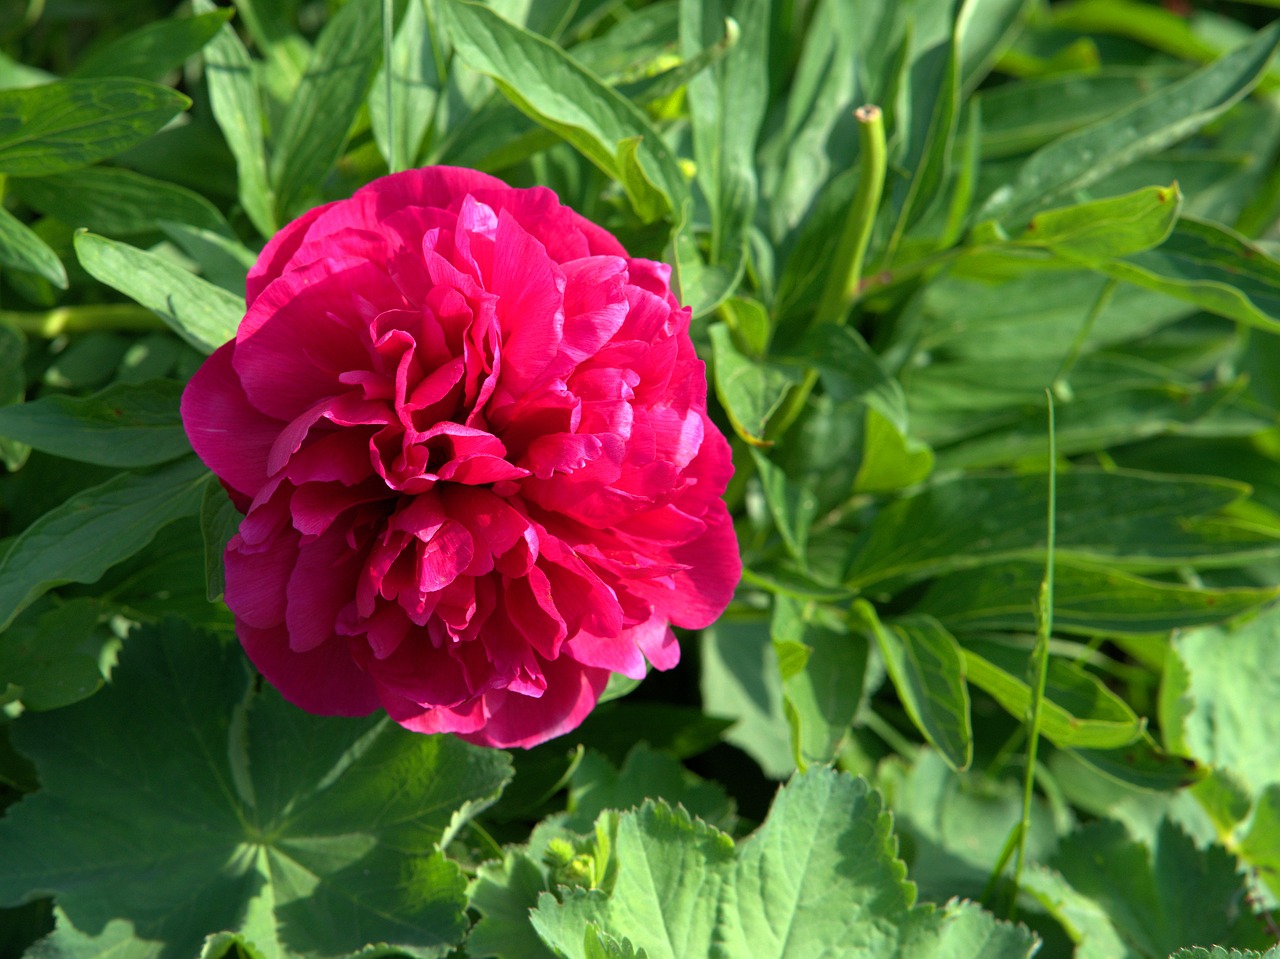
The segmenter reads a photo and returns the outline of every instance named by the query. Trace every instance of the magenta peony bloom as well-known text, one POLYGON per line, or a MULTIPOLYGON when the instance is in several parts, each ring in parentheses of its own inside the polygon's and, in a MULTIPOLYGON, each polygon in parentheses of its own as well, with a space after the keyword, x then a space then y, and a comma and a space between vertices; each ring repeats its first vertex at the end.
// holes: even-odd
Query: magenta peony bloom
POLYGON ((666 265, 629 257, 614 237, 562 205, 548 188, 516 189, 474 170, 435 167, 388 176, 339 201, 310 211, 271 239, 247 279, 248 310, 234 341, 218 349, 190 381, 181 410, 192 445, 246 514, 226 551, 226 597, 247 655, 288 700, 313 713, 362 715, 383 707, 401 725, 420 732, 453 732, 477 744, 530 747, 576 727, 595 705, 612 671, 634 678, 676 665, 680 653, 669 625, 704 628, 726 607, 741 572, 736 539, 721 496, 733 470, 727 443, 706 416, 706 375, 688 336, 690 314, 670 293, 666 265))

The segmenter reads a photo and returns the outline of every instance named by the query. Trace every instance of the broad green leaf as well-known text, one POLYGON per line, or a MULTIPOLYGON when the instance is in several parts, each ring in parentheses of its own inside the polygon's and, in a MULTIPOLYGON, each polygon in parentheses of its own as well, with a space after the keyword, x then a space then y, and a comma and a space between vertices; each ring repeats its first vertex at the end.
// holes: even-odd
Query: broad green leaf
MULTIPOLYGON (((269 238, 276 231, 275 196, 269 181, 263 129, 264 119, 252 62, 246 49, 233 28, 225 24, 203 50, 212 113, 236 161, 239 199, 247 215, 261 234, 269 238)), ((194 7, 197 11, 214 9, 210 0, 195 0, 194 7)))
POLYGON ((1103 119, 1060 138, 1037 151, 1020 168, 1013 182, 993 192, 978 215, 980 219, 997 219, 1010 226, 1019 226, 1037 210, 1061 202, 1120 167, 1172 145, 1205 125, 1248 93, 1265 73, 1280 39, 1280 23, 1259 31, 1253 38, 1217 61, 1131 105, 1121 108, 1103 119))
POLYGON ((869 407, 866 411, 864 431, 863 455, 854 479, 853 490, 859 493, 887 493, 902 490, 924 481, 933 470, 934 454, 928 446, 900 432, 893 422, 875 407, 869 407))
POLYGON ((350 128, 371 84, 381 51, 381 15, 378 0, 350 0, 325 23, 298 88, 288 104, 275 141, 270 168, 271 183, 276 193, 277 213, 284 219, 297 214, 299 204, 318 187, 338 159, 350 128))
POLYGON ((219 231, 204 229, 164 219, 159 225, 166 235, 199 266, 201 275, 211 283, 239 297, 246 288, 247 274, 256 261, 256 254, 241 243, 219 231))
POLYGON ((78 598, 40 610, 31 610, 0 635, 0 689, 9 684, 20 688, 19 698, 26 710, 55 709, 81 700, 95 693, 103 684, 102 656, 117 642, 101 623, 103 606, 96 599, 78 598))
POLYGON ((382 63, 372 85, 368 102, 371 125, 377 144, 390 170, 397 172, 414 167, 440 95, 440 78, 424 3, 414 2, 408 4, 392 45, 390 64, 382 63), (387 70, 391 73, 389 89, 387 85, 387 70))
POLYGON ((771 635, 781 677, 784 706, 791 729, 796 766, 803 770, 813 763, 828 763, 834 760, 856 714, 862 698, 868 655, 868 642, 864 636, 850 632, 846 625, 787 597, 775 596, 771 635))
MULTIPOLYGON (((921 899, 942 901, 957 895, 978 899, 995 866, 1011 829, 1022 819, 1022 783, 1008 774, 982 770, 956 772, 932 749, 923 747, 909 763, 902 757, 890 757, 877 766, 877 782, 895 816, 895 827, 906 850, 910 877, 919 886, 921 899)), ((1027 840, 1027 854, 1032 861, 1042 861, 1054 852, 1063 823, 1045 799, 1035 796, 1031 808, 1031 825, 1027 840)))
POLYGON ((12 541, 0 562, 0 630, 9 625, 19 612, 45 592, 63 583, 93 583, 110 567, 143 549, 161 528, 178 519, 196 513, 207 470, 192 456, 146 474, 124 473, 77 494, 41 517, 12 541))
POLYGON ((128 235, 160 232, 160 221, 169 220, 218 232, 229 238, 233 235, 223 216, 213 204, 197 193, 175 184, 119 168, 96 167, 70 173, 10 180, 10 187, 24 202, 74 228, 86 228, 97 232, 116 235, 128 235))
POLYGON ((1173 649, 1187 673, 1177 739, 1188 754, 1202 761, 1231 771, 1255 795, 1280 781, 1280 719, 1273 706, 1280 694, 1280 609, 1272 609, 1236 628, 1210 628, 1180 632, 1173 640, 1173 649))
POLYGON ((65 268, 58 256, 38 234, 4 208, 0 206, 0 268, 6 267, 33 273, 43 277, 62 289, 68 288, 68 280, 65 268))
POLYGON ((953 22, 946 34, 926 48, 915 51, 908 73, 909 112, 901 128, 902 152, 891 156, 890 173, 885 185, 885 202, 882 207, 892 224, 886 262, 892 262, 904 234, 922 218, 945 183, 957 124, 960 101, 960 58, 958 24, 953 22))
POLYGON ((708 716, 736 721, 722 737, 754 758, 766 775, 776 779, 784 778, 795 769, 789 722, 786 717, 781 675, 768 623, 761 621, 740 622, 723 619, 701 634, 700 657, 701 667, 700 684, 703 710, 708 716))
MULTIPOLYGON (((1124 746, 1140 737, 1145 724, 1121 697, 1111 691, 1100 678, 1076 664, 1052 655, 1049 660, 1045 696, 1041 703, 1040 733, 1058 746, 1108 749, 1124 746)), ((971 684, 987 692, 1013 717, 1021 721, 1028 717, 1033 692, 1027 681, 1028 651, 994 643, 968 640, 963 651, 966 677, 971 684)))
POLYGON ((1263 952, 1252 950, 1243 950, 1229 949, 1219 946, 1214 946, 1210 948, 1198 947, 1187 949, 1180 949, 1171 955, 1169 959, 1280 959, 1280 946, 1270 948, 1263 952))
POLYGON ((160 464, 190 453, 178 408, 183 386, 173 380, 155 380, 140 384, 117 383, 89 398, 54 394, 23 404, 0 407, 0 435, 57 456, 108 466, 142 467, 160 464))
POLYGON ((689 79, 687 99, 697 179, 710 211, 709 264, 725 268, 735 286, 746 265, 749 232, 754 216, 758 192, 754 149, 768 102, 770 76, 764 66, 767 61, 769 14, 766 0, 681 0, 680 9, 680 53, 689 60, 719 42, 728 16, 740 31, 736 42, 723 59, 689 79))
POLYGON ((562 850, 566 845, 575 850, 589 848, 588 844, 562 827, 554 817, 535 826, 526 844, 504 847, 502 858, 479 865, 468 891, 468 905, 481 915, 466 941, 466 954, 473 959, 555 959, 556 954, 543 943, 531 925, 530 913, 538 904, 539 895, 554 890, 557 878, 549 861, 548 849, 554 841, 562 850))
MULTIPOLYGON (((1141 636, 1217 623, 1257 609, 1280 595, 1280 587, 1211 589, 1177 585, 1059 560, 1056 567, 1054 625, 1059 632, 1088 635, 1141 636)), ((912 610, 933 616, 953 631, 1034 630, 1033 604, 1043 573, 1042 565, 1031 561, 1010 561, 983 568, 954 572, 935 580, 912 610)))
MULTIPOLYGON (((1136 570, 1239 565, 1275 555, 1280 539, 1221 523, 1222 512, 1244 500, 1249 488, 1225 480, 1154 473, 1079 469, 1057 475, 1057 556, 1071 560, 1136 570)), ((1032 560, 1044 552, 1048 478, 1043 474, 997 476, 967 475, 932 485, 915 495, 895 502, 881 510, 851 547, 846 583, 860 589, 888 582, 895 588, 924 577, 1014 559, 1032 560)))
POLYGON ((195 956, 207 934, 237 931, 270 956, 341 956, 377 942, 418 957, 445 955, 465 934, 465 881, 460 870, 436 846, 497 794, 510 772, 504 753, 471 747, 452 737, 409 734, 383 716, 354 719, 306 715, 251 679, 240 651, 170 622, 129 638, 110 685, 90 700, 59 711, 23 717, 14 740, 39 768, 42 790, 8 809, 0 828, 0 853, 10 866, 0 878, 0 901, 10 904, 54 891, 66 920, 53 935, 51 947, 76 934, 99 934, 108 923, 129 923, 136 938, 164 944, 166 954, 195 956))
POLYGON ((191 103, 187 97, 166 87, 138 80, 109 78, 90 80, 64 80, 36 87, 0 91, 0 175, 41 176, 80 168, 127 150, 150 137, 191 103))
POLYGON ((1128 959, 1135 955, 1117 930, 1110 916, 1101 904, 1077 891, 1056 871, 1034 861, 1030 868, 1023 873, 1021 889, 1041 905, 1062 927, 1075 945, 1073 959, 1128 959))
POLYGON ((589 715, 577 732, 580 742, 610 757, 614 763, 621 764, 636 742, 635 729, 644 730, 642 739, 653 747, 681 759, 698 755, 718 744, 732 721, 709 716, 696 707, 676 705, 668 702, 646 702, 633 699, 625 699, 600 706, 589 715))
POLYGON ((204 549, 206 596, 210 602, 217 602, 225 592, 225 576, 224 555, 227 544, 237 531, 242 517, 226 492, 214 476, 210 476, 203 493, 200 511, 200 524, 204 549))
POLYGON ((1258 798, 1238 846, 1238 853, 1274 895, 1280 892, 1280 784, 1274 783, 1267 786, 1258 798))
POLYGON ((718 783, 698 777, 667 753, 655 751, 642 741, 630 751, 620 768, 616 768, 607 758, 594 751, 588 751, 571 775, 567 815, 562 821, 564 826, 574 832, 588 835, 600 814, 607 809, 622 811, 641 806, 646 799, 660 798, 671 804, 679 804, 695 816, 721 829, 731 830, 736 822, 735 805, 718 783))
POLYGON ((972 762, 973 738, 970 717, 970 703, 966 681, 966 660, 956 639, 938 622, 930 616, 908 616, 883 624, 871 603, 858 599, 851 608, 852 623, 874 637, 890 678, 911 720, 953 769, 963 770, 972 762))
POLYGON ((1206 777, 1208 770, 1191 759, 1171 754, 1161 749, 1148 734, 1144 733, 1135 741, 1123 747, 1107 749, 1075 748, 1069 751, 1068 755, 1113 781, 1149 792, 1169 792, 1195 785, 1206 777))
POLYGON ((678 213, 689 189, 673 154, 639 108, 609 88, 555 45, 509 22, 484 6, 462 0, 442 0, 435 10, 459 57, 475 70, 493 77, 506 97, 528 116, 563 138, 623 187, 638 215, 649 222, 678 213))
POLYGON ((1150 187, 1125 195, 1040 212, 1032 218, 1021 236, 1011 242, 1010 247, 1015 250, 1022 248, 1042 249, 1071 261, 1092 264, 1110 257, 1121 257, 1143 252, 1161 244, 1174 228, 1181 204, 1181 196, 1176 183, 1169 187, 1150 187))
POLYGON ((1262 249, 1228 228, 1206 221, 1183 216, 1163 245, 1146 252, 1100 264, 1100 268, 1116 278, 1180 299, 1222 316, 1273 331, 1280 331, 1280 262, 1262 249))
POLYGON ((128 77, 157 82, 201 49, 234 14, 229 8, 187 17, 174 17, 150 23, 104 45, 99 46, 77 64, 71 74, 76 78, 128 77))
POLYGON ((1077 892, 1101 905, 1136 956, 1157 959, 1188 943, 1217 943, 1236 946, 1256 946, 1266 944, 1266 929, 1237 904, 1246 887, 1232 856, 1219 845, 1201 851, 1181 830, 1166 821, 1158 832, 1154 849, 1128 837, 1118 823, 1105 821, 1089 824, 1063 840, 1051 864, 1077 892))
POLYGON ((908 959, 979 954, 994 959, 1031 956, 1037 941, 1024 929, 999 923, 974 905, 954 903, 948 907, 913 906, 914 890, 903 881, 904 866, 895 858, 890 816, 865 782, 823 767, 793 778, 778 794, 762 828, 737 846, 728 836, 661 803, 619 817, 616 842, 617 880, 611 892, 566 891, 561 902, 544 893, 531 917, 544 941, 571 959, 584 959, 583 934, 589 925, 645 950, 651 959, 697 959, 714 954, 731 959, 825 956, 841 959, 870 955, 908 959))
POLYGON ((777 529, 789 551, 799 564, 804 565, 809 528, 816 514, 817 502, 810 489, 788 479, 784 471, 770 460, 761 450, 753 446, 750 450, 757 473, 777 529))
POLYGON ((189 344, 208 354, 232 338, 244 314, 244 300, 192 274, 173 261, 158 255, 90 233, 79 233, 75 239, 75 248, 82 266, 95 278, 130 297, 157 314, 189 344))
POLYGON ((738 349, 726 324, 716 322, 709 329, 714 355, 713 379, 716 392, 736 431, 745 441, 754 446, 767 446, 772 444, 764 438, 770 419, 780 408, 789 390, 803 379, 803 373, 794 367, 783 366, 771 360, 753 360, 738 349))
POLYGON ((1078 128, 1102 119, 1107 115, 1142 99, 1186 72, 1182 67, 1109 65, 1093 71, 1074 71, 1027 79, 982 89, 975 98, 982 106, 982 156, 987 160, 1028 152, 1078 128))
POLYGON ((957 17, 957 30, 963 94, 972 92, 987 75, 1002 49, 1006 47, 1020 27, 1029 5, 1028 0, 966 0, 957 17))
POLYGON ((820 373, 825 391, 838 403, 860 400, 878 411, 902 434, 907 434, 907 410, 902 388, 856 330, 832 324, 821 324, 807 332, 796 348, 775 358, 779 364, 812 366, 820 373))

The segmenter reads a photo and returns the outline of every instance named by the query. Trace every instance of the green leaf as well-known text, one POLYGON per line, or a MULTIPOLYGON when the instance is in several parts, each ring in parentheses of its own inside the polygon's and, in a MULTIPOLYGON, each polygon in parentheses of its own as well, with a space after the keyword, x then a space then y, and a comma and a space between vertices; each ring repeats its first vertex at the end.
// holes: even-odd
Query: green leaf
POLYGON ((215 231, 229 238, 233 235, 223 216, 213 204, 199 194, 178 185, 123 169, 107 167, 96 167, 70 173, 10 180, 9 186, 24 202, 74 228, 85 228, 106 234, 129 235, 158 232, 160 221, 169 220, 215 231))
POLYGON ((242 516, 215 476, 210 476, 203 493, 200 510, 200 522, 204 552, 206 594, 209 601, 214 602, 221 598, 225 591, 225 576, 224 557, 227 544, 237 531, 242 516))
POLYGON ((735 286, 746 265, 749 233, 753 221, 758 192, 755 164, 755 145, 768 102, 769 72, 761 67, 767 60, 769 11, 765 0, 686 0, 680 3, 680 52, 688 60, 719 42, 729 15, 738 30, 736 42, 722 60, 689 79, 687 100, 698 182, 710 210, 709 264, 726 268, 735 286))
POLYGON ((874 636, 890 678, 911 720, 953 769, 963 770, 972 762, 973 740, 964 657, 957 641, 939 622, 928 616, 903 617, 887 624, 882 623, 874 608, 864 600, 857 600, 851 608, 852 622, 874 636))
POLYGON ((804 565, 809 528, 814 518, 818 503, 811 490, 789 480, 782 468, 773 463, 759 448, 752 446, 750 452, 774 522, 788 550, 800 564, 804 565))
POLYGON ((146 474, 125 473, 78 493, 37 520, 13 540, 0 562, 0 630, 9 625, 20 611, 51 588, 69 582, 94 583, 108 568, 142 550, 161 528, 178 519, 195 513, 207 470, 192 456, 146 474))
POLYGON ((183 385, 171 380, 154 380, 139 384, 117 383, 88 398, 54 394, 23 404, 0 407, 0 434, 45 452, 75 460, 109 466, 130 467, 154 466, 190 453, 178 408, 183 385))
POLYGON ((435 10, 459 57, 474 69, 495 79, 504 95, 529 117, 563 138, 622 186, 639 216, 647 222, 663 218, 680 209, 689 189, 672 153, 640 108, 608 87, 554 44, 513 24, 486 7, 461 0, 442 0, 435 10))
POLYGON ((79 233, 75 239, 75 249, 82 266, 95 278, 130 297, 157 314, 188 343, 205 353, 210 353, 234 336, 245 309, 243 299, 197 277, 169 259, 90 233, 79 233))
POLYGON ((296 207, 317 186, 338 159, 352 123, 370 87, 381 51, 381 18, 378 0, 350 0, 325 23, 301 82, 287 106, 275 144, 270 167, 271 181, 277 196, 278 212, 285 219, 299 212, 296 207))
POLYGON ((1280 891, 1280 783, 1274 783, 1268 786, 1258 798, 1238 849, 1240 855, 1275 895, 1280 891))
POLYGON ((107 78, 91 80, 65 80, 36 87, 0 91, 0 175, 39 176, 74 170, 122 152, 147 139, 191 103, 187 97, 166 87, 137 80, 107 78))
POLYGON ((982 157, 987 160, 1016 155, 1033 150, 1071 131, 1102 119, 1109 114, 1133 104, 1187 72, 1182 67, 1110 65, 1090 71, 1072 71, 1011 82, 984 89, 975 96, 982 110, 982 157))
POLYGON ((642 805, 646 799, 660 798, 673 805, 679 804, 695 816, 724 830, 731 830, 736 822, 735 805, 718 783, 702 779, 686 769, 678 760, 664 752, 655 751, 642 742, 633 747, 620 768, 616 768, 607 758, 592 750, 588 751, 571 775, 567 814, 562 825, 574 832, 584 834, 590 833, 596 820, 605 809, 628 810, 642 805))
POLYGON ((19 699, 27 710, 46 710, 60 708, 90 696, 102 686, 104 678, 102 664, 104 653, 113 649, 117 641, 100 623, 104 609, 96 599, 78 598, 22 618, 0 634, 0 689, 9 684, 20 688, 19 699))
POLYGON ((994 192, 979 212, 979 219, 997 219, 1006 225, 1018 226, 1039 209, 1059 203, 1125 165, 1159 151, 1193 133, 1246 95, 1264 75, 1280 40, 1280 23, 1257 32, 1250 40, 1217 61, 1088 126, 1065 135, 1035 152, 1019 169, 1013 182, 994 192))
POLYGON ((0 266, 30 272, 42 277, 62 289, 68 288, 68 280, 65 268, 58 256, 37 233, 2 207, 0 207, 0 266))
POLYGON ((1068 260, 1090 264, 1112 257, 1121 257, 1145 251, 1162 244, 1174 228, 1181 205, 1181 196, 1176 183, 1169 187, 1149 187, 1126 195, 1097 200, 1041 212, 1032 217, 1023 234, 1010 245, 1014 248, 1025 247, 1044 249, 1068 260))
POLYGON ((266 955, 341 956, 378 942, 419 957, 444 955, 466 932, 464 877, 436 846, 497 794, 510 773, 504 753, 471 747, 452 737, 409 734, 383 716, 357 719, 310 716, 250 679, 241 652, 169 622, 130 637, 109 686, 90 700, 56 712, 25 716, 15 731, 16 745, 37 763, 43 788, 8 810, 0 826, 0 854, 8 865, 0 879, 0 901, 10 904, 53 891, 65 916, 50 944, 128 923, 137 938, 164 944, 165 955, 196 955, 207 934, 238 931, 266 955))
POLYGON ((831 324, 821 324, 808 331, 796 349, 775 358, 777 362, 792 365, 800 364, 818 369, 825 390, 837 404, 861 400, 883 415, 900 434, 907 434, 907 408, 901 385, 891 375, 858 332, 850 327, 831 324))
POLYGON ((853 490, 859 493, 882 493, 893 492, 913 486, 927 479, 933 468, 935 458, 932 450, 926 445, 900 432, 890 419, 873 406, 866 410, 863 437, 863 455, 854 479, 853 490))
MULTIPOLYGON (((1057 631, 1081 635, 1142 636, 1220 622, 1256 609, 1280 595, 1280 587, 1207 589, 1171 584, 1091 567, 1084 567, 1059 559, 1056 566, 1054 624, 1057 631)), ((1038 594, 1043 567, 1030 560, 953 573, 935 580, 913 610, 933 616, 953 631, 1034 630, 1033 601, 1038 594)))
POLYGON ((583 934, 590 924, 618 939, 626 938, 654 959, 699 959, 714 954, 734 958, 880 955, 905 959, 979 954, 994 959, 1031 956, 1037 941, 1024 929, 1002 924, 972 904, 912 907, 913 889, 903 881, 905 870, 896 857, 890 817, 866 783, 823 767, 793 778, 778 794, 763 826, 737 848, 728 836, 661 803, 619 817, 616 842, 617 880, 609 895, 594 891, 565 892, 562 903, 543 893, 531 920, 542 939, 570 959, 584 959, 583 934))
POLYGON ((1144 733, 1140 738, 1124 747, 1109 749, 1095 749, 1077 748, 1070 750, 1069 755, 1111 780, 1149 792, 1170 792, 1194 785, 1206 777, 1208 771, 1193 760, 1168 753, 1158 747, 1150 735, 1144 733))
POLYGON ((794 756, 797 767, 803 770, 813 763, 830 763, 836 757, 862 700, 869 646, 865 637, 849 631, 845 624, 786 597, 775 596, 771 635, 781 677, 785 709, 791 729, 794 756))
POLYGON ((1064 839, 1051 863, 1078 892, 1102 906, 1129 947, 1142 957, 1162 957, 1186 943, 1221 943, 1225 945, 1252 946, 1266 943, 1266 929, 1237 904, 1245 889, 1244 877, 1237 873, 1234 858, 1218 845, 1201 851, 1181 830, 1166 821, 1159 829, 1153 849, 1127 837, 1122 826, 1114 822, 1091 823, 1064 839))
POLYGON ((1209 628, 1180 632, 1173 640, 1173 650, 1186 670, 1186 685, 1182 695, 1184 709, 1179 717, 1178 742, 1192 757, 1234 773, 1254 796, 1280 781, 1280 720, 1273 706, 1280 694, 1280 609, 1271 609, 1238 628, 1209 628))
POLYGON ((1101 263, 1100 268, 1114 277, 1185 301, 1222 316, 1273 331, 1280 331, 1280 262, 1259 247, 1228 228, 1206 221, 1182 216, 1167 240, 1158 248, 1122 259, 1101 263))
MULTIPOLYGON (((270 237, 276 231, 275 196, 269 181, 263 129, 264 119, 252 61, 234 29, 225 24, 204 50, 206 78, 213 115, 236 161, 239 199, 251 221, 263 236, 270 237)), ((213 10, 211 0, 195 0, 193 8, 197 10, 213 10)))
MULTIPOLYGON (((1049 658, 1045 696, 1041 704, 1040 732, 1050 741, 1061 747, 1113 748, 1129 745, 1142 734, 1145 725, 1124 700, 1107 688, 1101 679, 1078 665, 1055 656, 1049 658)), ((1011 716, 1021 721, 1028 715, 1033 693, 1027 681, 1028 651, 999 644, 968 640, 963 651, 966 677, 970 683, 991 695, 1011 716)))
POLYGON ((785 712, 781 675, 768 624, 762 621, 740 622, 722 619, 713 627, 702 632, 700 651, 701 670, 700 683, 703 710, 708 716, 734 720, 735 724, 723 735, 724 740, 738 747, 755 759, 767 776, 781 780, 795 769, 790 727, 785 712))
POLYGON ((752 446, 772 445, 763 438, 770 419, 780 408, 789 390, 803 379, 803 372, 768 360, 753 360, 739 351, 726 324, 717 322, 708 328, 714 354, 713 379, 716 393, 725 409, 736 432, 752 446))
POLYGON ((128 77, 157 82, 200 50, 233 15, 232 9, 223 9, 188 17, 176 17, 155 21, 97 48, 77 64, 71 75, 77 78, 128 77))
MULTIPOLYGON (((1100 471, 1083 469, 1060 473, 1057 478, 1057 555, 1065 559, 1138 571, 1238 565, 1275 555, 1280 539, 1220 525, 1223 513, 1247 496, 1248 488, 1225 480, 1120 470, 1100 471)), ((1047 512, 1047 483, 1044 474, 1004 476, 964 476, 932 485, 914 496, 897 501, 882 509, 849 549, 851 563, 845 582, 863 590, 873 585, 895 589, 928 576, 1015 559, 1033 560, 1044 552, 1043 518, 1047 512)))
POLYGON ((424 3, 413 2, 408 4, 392 45, 390 64, 383 63, 372 85, 368 103, 372 130, 380 151, 393 172, 415 167, 424 136, 428 131, 440 94, 440 81, 424 3), (390 94, 387 87, 387 70, 391 72, 390 94), (394 142, 395 154, 390 151, 394 142))
POLYGON ((1171 955, 1169 959, 1280 959, 1280 946, 1269 948, 1265 953, 1252 950, 1243 950, 1229 949, 1219 946, 1214 946, 1210 948, 1198 947, 1187 949, 1180 949, 1171 955))

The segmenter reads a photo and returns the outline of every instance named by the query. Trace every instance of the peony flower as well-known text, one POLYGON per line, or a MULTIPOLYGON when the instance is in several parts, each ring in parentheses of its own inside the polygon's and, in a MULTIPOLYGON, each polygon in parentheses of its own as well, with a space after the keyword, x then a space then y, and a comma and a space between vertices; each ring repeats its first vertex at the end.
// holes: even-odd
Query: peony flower
POLYGON ((191 443, 245 515, 226 551, 226 598, 248 657, 290 702, 318 714, 363 715, 380 708, 411 731, 455 733, 477 744, 529 747, 576 727, 595 704, 612 672, 639 679, 649 666, 669 670, 680 658, 671 626, 708 626, 726 607, 741 572, 736 540, 721 496, 733 470, 727 443, 707 417, 705 369, 688 336, 690 313, 671 295, 666 265, 629 257, 614 237, 567 208, 546 188, 516 189, 476 171, 438 166, 385 177, 284 227, 267 245, 247 278, 247 312, 234 339, 210 356, 185 391, 181 411, 191 443))

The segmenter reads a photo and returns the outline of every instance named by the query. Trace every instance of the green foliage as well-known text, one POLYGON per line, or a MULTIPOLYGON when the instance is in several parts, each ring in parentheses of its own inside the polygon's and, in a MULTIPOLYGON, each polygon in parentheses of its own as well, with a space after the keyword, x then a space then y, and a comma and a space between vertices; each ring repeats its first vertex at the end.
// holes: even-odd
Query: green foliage
POLYGON ((1273 959, 1280 883, 1280 432, 1280 75, 1275 2, 1163 4, 1150 0, 859 0, 394 0, 237 0, 233 6, 85 0, 0 12, 0 819, 0 953, 35 957, 482 957, 1029 956, 1057 959, 1273 959), (669 263, 712 389, 710 416, 731 436, 736 474, 728 494, 745 577, 725 617, 699 635, 681 634, 684 662, 669 676, 610 684, 607 701, 567 737, 510 759, 376 720, 308 717, 262 686, 235 645, 221 562, 241 507, 190 454, 177 410, 184 385, 204 357, 236 334, 247 273, 265 242, 291 219, 382 174, 432 162, 473 166, 520 186, 545 184, 639 255, 669 263), (1051 636, 1041 631, 1050 468, 1057 485, 1051 636), (853 115, 865 103, 881 108, 883 152, 853 115), (1045 390, 1054 395, 1056 452, 1046 447, 1045 390))
POLYGON ((510 772, 505 757, 448 739, 413 736, 384 719, 312 718, 251 679, 238 652, 171 622, 130 637, 109 687, 86 703, 22 720, 14 743, 35 761, 43 788, 8 811, 0 827, 0 848, 8 865, 0 885, 0 902, 13 906, 36 894, 57 893, 60 913, 47 948, 75 953, 106 949, 106 937, 127 953, 161 946, 163 955, 194 955, 207 934, 235 931, 268 955, 344 955, 373 943, 387 943, 416 956, 442 955, 465 932, 465 879, 437 848, 498 793, 510 772))

